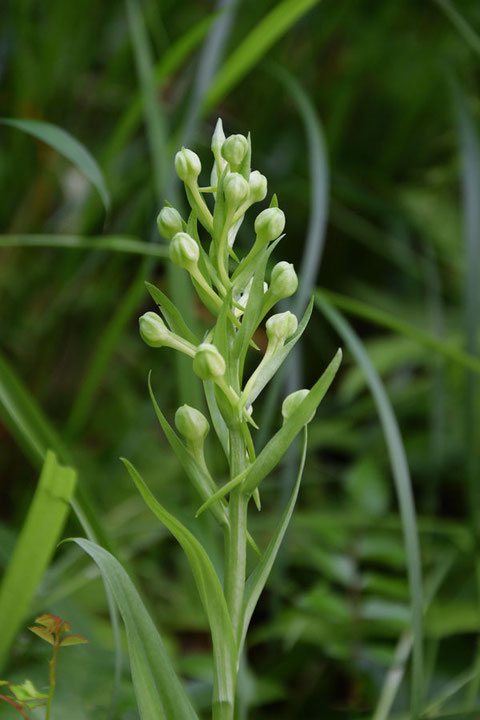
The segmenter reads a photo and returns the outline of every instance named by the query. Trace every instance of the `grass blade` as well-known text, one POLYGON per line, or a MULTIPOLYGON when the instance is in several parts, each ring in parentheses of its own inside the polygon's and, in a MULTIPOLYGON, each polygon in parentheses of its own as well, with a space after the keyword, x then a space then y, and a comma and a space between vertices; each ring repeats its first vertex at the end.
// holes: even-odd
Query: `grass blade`
POLYGON ((414 341, 456 363, 480 374, 480 359, 471 354, 441 340, 394 316, 389 313, 366 304, 359 300, 323 289, 316 290, 317 299, 327 302, 349 313, 370 321, 381 327, 386 328, 410 338, 414 341))
POLYGON ((186 720, 199 720, 183 687, 174 671, 160 636, 138 593, 128 575, 118 561, 105 550, 91 541, 81 538, 74 538, 73 541, 92 557, 99 569, 117 604, 126 628, 131 669, 141 720, 176 720, 180 717, 186 720))
POLYGON ((48 450, 36 490, 9 564, 0 587, 0 669, 5 662, 10 646, 27 614, 36 589, 49 563, 59 539, 70 508, 70 501, 73 495, 76 483, 76 471, 70 467, 60 465, 54 453, 48 450))
POLYGON ((433 0, 441 9, 449 20, 473 51, 480 55, 480 37, 473 28, 459 12, 456 8, 451 0, 433 0))
POLYGON ((384 433, 389 455, 399 505, 406 551, 411 602, 413 639, 411 718, 415 720, 419 717, 423 696, 423 598, 421 562, 415 509, 408 464, 399 428, 391 405, 384 387, 361 342, 342 315, 322 296, 317 296, 316 304, 345 342, 363 371, 374 400, 384 433))
POLYGON ((56 150, 75 165, 97 189, 101 197, 106 210, 110 209, 110 197, 104 177, 96 161, 87 149, 74 137, 58 126, 42 121, 26 119, 0 118, 0 123, 20 130, 46 143, 56 150))
POLYGON ((298 495, 305 464, 308 439, 308 431, 305 425, 303 444, 297 478, 291 496, 277 528, 261 560, 249 577, 246 584, 242 615, 241 627, 240 650, 243 645, 250 621, 259 598, 265 586, 291 519, 298 495))
POLYGON ((129 461, 122 459, 128 471, 147 505, 178 541, 188 558, 201 600, 209 621, 211 632, 215 665, 214 706, 214 718, 215 710, 229 705, 233 706, 235 690, 235 667, 236 647, 230 618, 220 582, 213 566, 204 548, 190 531, 186 528, 157 501, 137 471, 129 461))
POLYGON ((123 253, 158 258, 168 257, 168 249, 165 245, 148 243, 144 242, 133 237, 113 236, 92 236, 33 234, 22 235, 6 234, 0 236, 0 247, 24 247, 55 248, 79 250, 96 250, 123 253))
POLYGON ((204 110, 207 111, 211 109, 252 69, 268 50, 298 19, 320 1, 318 0, 283 0, 274 7, 257 25, 237 47, 223 65, 213 82, 204 100, 204 110))

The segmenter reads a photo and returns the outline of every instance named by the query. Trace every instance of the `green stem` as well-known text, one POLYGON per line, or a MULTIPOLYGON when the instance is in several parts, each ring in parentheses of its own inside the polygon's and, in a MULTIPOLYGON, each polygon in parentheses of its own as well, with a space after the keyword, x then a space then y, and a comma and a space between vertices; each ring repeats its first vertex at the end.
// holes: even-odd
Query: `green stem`
POLYGON ((45 720, 50 720, 51 706, 55 690, 56 682, 56 662, 59 646, 55 644, 52 657, 49 663, 50 667, 49 682, 49 689, 46 712, 46 716, 45 720))
MULTIPOLYGON (((248 498, 239 486, 230 493, 229 511, 230 527, 227 537, 225 578, 225 594, 232 622, 234 637, 238 636, 244 592, 246 568, 247 522, 247 512, 248 498)), ((246 468, 247 463, 245 442, 239 425, 230 431, 231 454, 230 463, 231 477, 234 478, 246 468)))

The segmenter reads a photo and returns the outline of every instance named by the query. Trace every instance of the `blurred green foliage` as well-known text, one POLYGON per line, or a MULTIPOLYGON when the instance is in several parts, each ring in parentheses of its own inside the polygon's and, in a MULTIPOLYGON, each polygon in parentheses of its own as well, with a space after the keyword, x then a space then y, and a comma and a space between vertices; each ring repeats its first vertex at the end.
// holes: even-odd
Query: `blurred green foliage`
MULTIPOLYGON (((0 34, 0 116, 55 123, 83 143, 99 163, 113 201, 108 215, 85 177, 56 151, 11 127, 0 126, 0 226, 4 235, 118 236, 156 243, 155 218, 163 198, 176 201, 176 186, 164 173, 178 144, 185 141, 205 159, 216 117, 221 115, 227 132, 253 132, 255 166, 268 176, 288 219, 281 257, 299 266, 310 213, 310 153, 298 105, 276 70, 287 69, 302 85, 324 128, 331 184, 325 249, 317 277, 319 285, 389 314, 455 349, 477 354, 480 221, 475 225, 477 151, 480 11, 477 0, 363 0, 323 0, 297 19, 209 111, 201 110, 206 92, 199 69, 216 59, 211 31, 217 29, 220 68, 277 3, 243 0, 215 15, 213 4, 195 0, 124 2, 11 0, 4 9, 0 34)), ((195 504, 180 467, 160 435, 146 388, 147 371, 152 368, 158 399, 169 418, 179 404, 176 384, 183 379, 170 354, 152 351, 139 341, 135 317, 152 306, 142 280, 173 286, 162 262, 116 252, 50 247, 0 247, 0 351, 56 431, 80 472, 79 480, 120 558, 128 562, 199 708, 208 706, 211 675, 206 625, 185 560, 171 538, 144 506, 117 457, 129 456, 167 506, 192 525, 195 504)), ((410 685, 407 671, 389 708, 392 663, 409 666, 410 597, 404 541, 382 427, 363 373, 347 351, 340 376, 312 426, 303 488, 281 561, 253 620, 243 692, 252 720, 408 718, 410 685)), ((425 590, 424 717, 479 717, 468 712, 480 705, 478 520, 479 411, 476 373, 397 327, 360 314, 350 318, 385 386, 403 437, 416 502, 425 590)), ((56 716, 73 720, 108 716, 116 656, 102 581, 76 547, 62 547, 43 579, 30 614, 46 611, 67 617, 91 643, 61 660, 56 716)), ((6 398, 17 388, 10 372, 1 370, 2 411, 0 469, 0 568, 5 569, 32 495, 40 459, 17 440, 6 398)), ((341 342, 320 313, 315 313, 294 372, 309 386, 341 342)), ((8 678, 41 683, 47 655, 24 633, 11 654, 8 678)), ((291 476, 266 480, 261 514, 252 517, 258 542, 265 545, 280 513, 291 476)), ((137 717, 129 675, 124 671, 113 716, 127 720, 137 717)), ((173 278, 174 290, 200 327, 205 320, 185 287, 173 278)), ((225 470, 219 447, 208 448, 219 475, 225 470)), ((196 521, 204 542, 209 542, 210 524, 196 521)), ((66 535, 80 533, 72 513, 66 535)))

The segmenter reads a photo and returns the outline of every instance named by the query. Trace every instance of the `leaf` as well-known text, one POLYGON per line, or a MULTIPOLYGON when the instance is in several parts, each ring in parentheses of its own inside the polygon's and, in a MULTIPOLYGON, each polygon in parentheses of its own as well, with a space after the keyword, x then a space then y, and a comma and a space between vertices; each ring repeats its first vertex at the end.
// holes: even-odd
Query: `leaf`
POLYGON ((192 331, 188 327, 183 319, 183 316, 174 304, 165 294, 152 284, 146 281, 145 285, 147 289, 154 301, 159 307, 167 322, 172 332, 176 333, 193 344, 198 345, 200 341, 192 331))
POLYGON ((73 635, 68 635, 63 638, 60 643, 60 647, 77 645, 81 644, 85 644, 89 642, 85 637, 79 635, 75 635, 71 634, 73 635))
MULTIPOLYGON (((216 484, 211 476, 200 466, 192 453, 185 447, 171 427, 157 404, 153 391, 151 383, 151 373, 149 373, 148 382, 149 391, 152 403, 158 419, 168 441, 180 462, 185 472, 196 490, 203 499, 210 497, 217 489, 216 484)), ((217 505, 212 511, 214 515, 220 524, 225 525, 229 524, 228 517, 225 505, 217 505)))
POLYGON ((144 242, 134 237, 122 236, 91 236, 35 234, 5 234, 0 236, 0 247, 24 247, 47 248, 58 248, 70 250, 91 250, 123 253, 158 258, 168 258, 168 250, 163 244, 144 242))
POLYGON ((284 0, 279 3, 268 13, 262 19, 238 46, 224 63, 214 80, 204 100, 204 110, 208 111, 218 104, 221 99, 254 67, 267 51, 297 20, 320 0, 284 0))
POLYGON ((0 118, 0 123, 20 130, 48 144, 76 166, 96 188, 100 195, 107 213, 110 207, 110 197, 104 177, 96 161, 87 149, 74 137, 58 126, 42 121, 26 119, 0 118))
POLYGON ((356 299, 323 289, 317 289, 316 294, 317 298, 325 300, 348 313, 361 317, 378 325, 409 337, 414 341, 467 368, 480 374, 480 360, 476 357, 423 331, 416 327, 384 311, 373 307, 356 299))
POLYGON ((273 354, 271 358, 261 367, 248 397, 245 402, 246 408, 253 403, 264 388, 277 371, 300 338, 305 330, 311 316, 313 305, 313 298, 312 298, 298 327, 294 334, 283 347, 273 354))
POLYGON ((304 429, 304 437, 299 468, 295 484, 290 499, 274 534, 261 560, 246 582, 240 627, 241 635, 239 645, 239 655, 242 649, 250 621, 259 598, 265 586, 291 519, 299 491, 305 463, 308 439, 307 425, 304 429))
POLYGON ((71 468, 60 465, 53 451, 48 451, 36 490, 13 553, 0 587, 0 666, 5 661, 9 648, 24 620, 38 585, 49 563, 59 539, 70 508, 70 504, 76 484, 76 472, 71 468))
POLYGON ((55 645, 55 641, 54 637, 50 631, 45 628, 37 626, 32 626, 27 628, 33 633, 45 641, 52 645, 55 645))
POLYGON ((252 493, 260 483, 278 463, 302 427, 308 423, 310 417, 316 410, 328 389, 335 376, 340 364, 343 352, 339 349, 321 377, 281 428, 266 445, 251 466, 245 480, 243 488, 246 493, 252 493))
POLYGON ((214 705, 234 704, 236 667, 236 647, 231 622, 223 592, 216 572, 205 550, 192 533, 186 528, 159 503, 150 491, 142 478, 130 462, 123 459, 125 465, 147 505, 174 536, 182 547, 190 563, 202 604, 206 612, 211 630, 215 670, 214 705))
POLYGON ((111 554, 91 541, 81 538, 74 538, 70 540, 80 546, 96 563, 117 604, 126 628, 131 670, 141 720, 176 720, 180 717, 186 720, 199 720, 183 687, 173 669, 160 636, 139 595, 127 573, 120 564, 111 554))

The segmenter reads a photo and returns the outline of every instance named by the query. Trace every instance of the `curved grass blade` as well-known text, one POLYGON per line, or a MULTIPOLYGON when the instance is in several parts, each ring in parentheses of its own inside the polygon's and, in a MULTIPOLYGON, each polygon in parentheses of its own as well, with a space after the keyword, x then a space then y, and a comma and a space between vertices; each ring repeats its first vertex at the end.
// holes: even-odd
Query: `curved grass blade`
POLYGON ((289 447, 295 437, 308 422, 310 417, 316 410, 331 384, 336 374, 342 359, 342 352, 340 348, 322 375, 296 409, 280 429, 267 444, 250 467, 244 483, 244 491, 248 494, 252 493, 260 483, 278 463, 289 447))
POLYGON ((74 137, 58 126, 42 121, 26 119, 0 118, 0 123, 20 130, 46 143, 56 150, 75 165, 88 179, 95 186, 101 197, 106 210, 110 209, 110 197, 104 177, 97 163, 89 151, 74 137))
POLYGON ((301 17, 320 0, 284 0, 279 3, 266 15, 237 47, 225 62, 210 87, 204 101, 204 111, 206 112, 214 107, 258 62, 275 42, 301 17))
POLYGON ((460 13, 451 0, 433 0, 441 9, 449 20, 473 51, 480 55, 480 38, 474 29, 460 13))
POLYGON ((412 720, 419 718, 423 697, 423 596, 421 562, 415 508, 407 459, 398 425, 386 391, 361 342, 342 315, 322 296, 317 296, 316 304, 345 342, 363 371, 374 400, 382 426, 389 455, 401 517, 406 554, 411 603, 413 639, 411 714, 412 720))
POLYGON ((46 455, 45 460, 37 487, 26 518, 23 525, 11 559, 0 586, 0 669, 4 663, 11 644, 17 633, 27 613, 38 584, 52 557, 68 514, 77 479, 75 469, 59 464, 54 453, 50 449, 46 455))
POLYGON ((91 556, 97 565, 117 604, 126 628, 132 676, 141 720, 176 720, 180 717, 190 720, 199 720, 192 705, 172 666, 160 636, 137 591, 127 573, 117 560, 108 552, 91 541, 81 538, 71 539, 91 556))
POLYGON ((0 247, 23 247, 56 248, 78 250, 95 250, 124 253, 157 258, 168 258, 168 248, 160 244, 147 243, 132 237, 114 236, 88 236, 66 235, 39 235, 35 234, 21 235, 0 234, 0 247))
POLYGON ((401 334, 438 353, 464 367, 480 373, 480 359, 449 344, 382 310, 377 309, 360 301, 322 288, 317 290, 315 294, 318 300, 325 301, 347 312, 368 320, 380 326, 401 334))
POLYGON ((306 458, 308 435, 307 425, 304 429, 304 437, 299 468, 295 484, 289 501, 276 530, 261 560, 249 577, 246 584, 241 623, 241 635, 239 639, 239 653, 241 652, 251 618, 259 598, 265 586, 291 519, 299 491, 306 458))
POLYGON ((155 498, 140 475, 128 460, 122 459, 129 473, 148 507, 169 530, 182 547, 189 561, 201 600, 209 621, 212 637, 215 671, 214 695, 213 704, 218 709, 229 705, 233 708, 235 689, 236 646, 233 634, 231 622, 223 592, 216 572, 204 548, 190 531, 164 508, 155 498))

